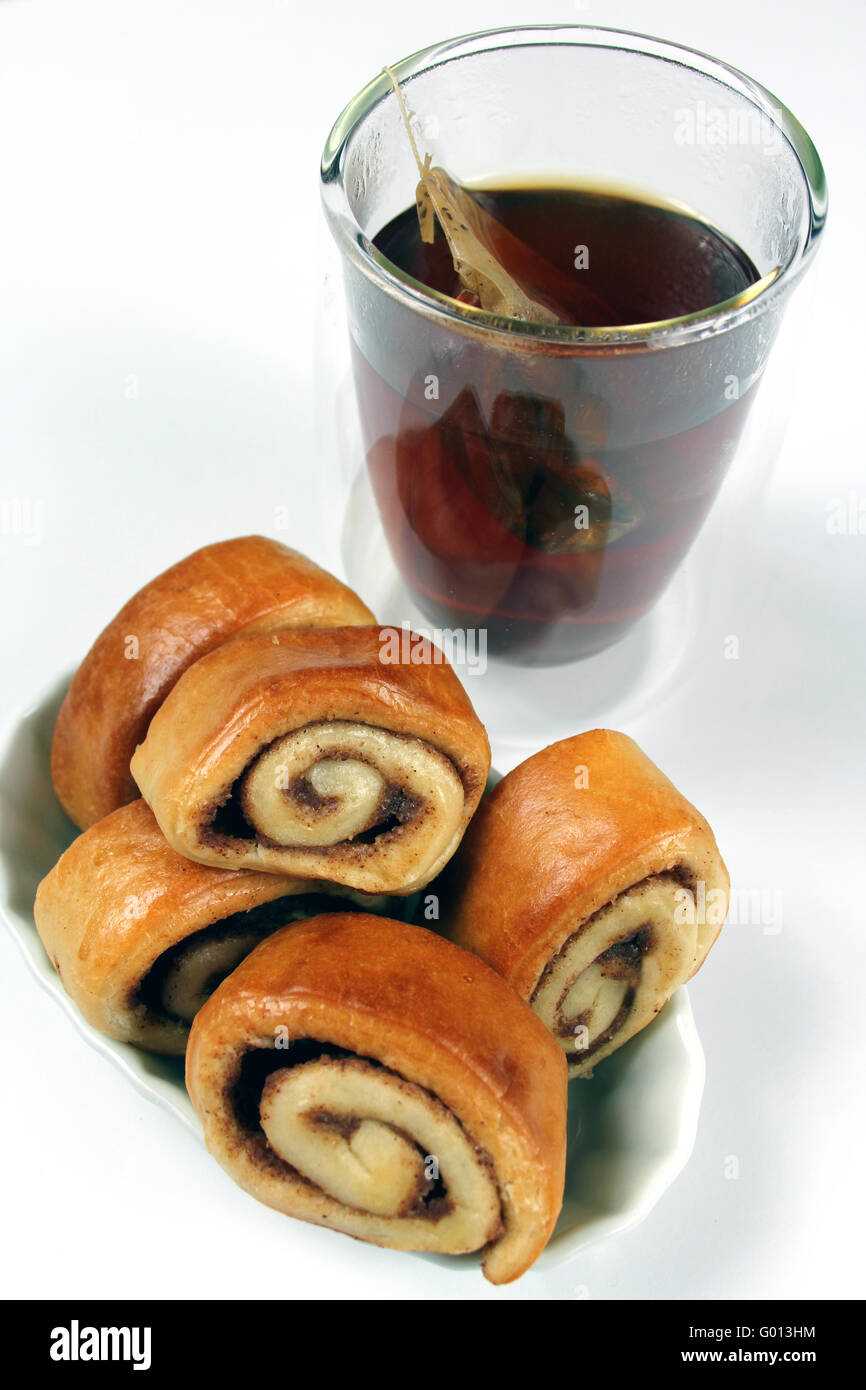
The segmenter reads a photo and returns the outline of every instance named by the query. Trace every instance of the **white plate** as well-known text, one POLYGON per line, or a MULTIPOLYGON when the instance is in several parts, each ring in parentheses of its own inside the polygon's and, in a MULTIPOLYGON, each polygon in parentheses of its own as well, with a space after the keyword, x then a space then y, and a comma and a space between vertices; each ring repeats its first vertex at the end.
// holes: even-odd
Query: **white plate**
MULTIPOLYGON (((704 1060, 686 990, 682 988, 647 1029, 599 1066, 594 1079, 570 1083, 567 1183, 563 1210, 551 1242, 534 1269, 541 1270, 563 1262, 588 1245, 641 1222, 682 1169, 693 1149, 705 1076, 704 1060)), ((74 837, 75 830, 58 805, 50 783, 49 752, 53 725, 67 683, 66 679, 22 712, 0 741, 0 911, 38 981, 69 1014, 88 1043, 112 1061, 146 1097, 163 1105, 199 1136, 201 1131, 184 1087, 182 1061, 154 1056, 96 1033, 81 1019, 44 952, 33 924, 32 905, 37 885, 74 837)), ((463 1260, 449 1262, 456 1270, 472 1266, 463 1260)))

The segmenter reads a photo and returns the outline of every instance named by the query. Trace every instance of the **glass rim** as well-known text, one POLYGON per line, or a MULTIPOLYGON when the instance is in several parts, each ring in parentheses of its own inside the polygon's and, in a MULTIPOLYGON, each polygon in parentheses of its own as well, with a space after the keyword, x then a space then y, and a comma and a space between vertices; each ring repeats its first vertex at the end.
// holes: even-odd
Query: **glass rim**
POLYGON ((414 279, 387 259, 366 236, 351 211, 342 178, 344 152, 354 131, 381 101, 394 94, 384 70, 371 79, 344 108, 329 133, 321 160, 321 192, 329 227, 341 252, 372 281, 410 308, 470 336, 506 335, 509 340, 544 343, 548 350, 610 346, 620 350, 668 347, 728 331, 766 311, 794 284, 811 258, 826 219, 827 193, 823 167, 812 140, 793 114, 767 89, 737 69, 698 50, 634 32, 594 26, 555 24, 505 27, 480 31, 431 45, 389 66, 401 84, 448 61, 506 48, 545 46, 595 47, 635 53, 687 67, 723 83, 758 109, 789 144, 800 166, 809 202, 809 229, 803 244, 798 243, 785 263, 733 298, 695 313, 650 323, 609 327, 544 324, 513 319, 460 303, 414 279))

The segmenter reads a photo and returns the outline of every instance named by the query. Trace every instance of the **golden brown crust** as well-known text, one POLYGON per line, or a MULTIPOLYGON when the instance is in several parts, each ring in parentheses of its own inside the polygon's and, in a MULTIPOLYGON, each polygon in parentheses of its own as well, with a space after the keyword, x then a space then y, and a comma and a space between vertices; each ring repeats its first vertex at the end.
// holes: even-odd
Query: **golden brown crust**
POLYGON ((198 550, 154 579, 129 600, 97 639, 74 676, 57 721, 50 765, 57 795, 72 820, 83 829, 138 795, 129 771, 129 762, 153 715, 181 675, 198 658, 241 631, 286 626, 330 626, 373 622, 373 615, 351 590, 305 557, 275 541, 259 536, 247 536, 210 545, 198 550))
MULTIPOLYGON (((448 936, 489 963, 528 1001, 533 998, 551 961, 594 917, 637 886, 664 878, 672 910, 695 881, 724 898, 723 909, 710 914, 711 921, 693 923, 694 944, 683 979, 697 971, 717 936, 726 910, 729 880, 709 825, 630 738, 612 731, 597 730, 552 744, 517 767, 484 799, 452 866, 444 911, 448 936)), ((669 992, 683 981, 676 977, 669 992)))
MULTIPOLYGON (((491 759, 487 736, 459 680, 438 649, 425 643, 426 661, 411 664, 382 660, 383 628, 361 626, 252 635, 234 640, 200 660, 184 674, 152 721, 147 737, 132 759, 132 772, 168 840, 179 851, 202 862, 329 878, 369 892, 410 892, 434 875, 452 854, 482 794, 491 759), (435 811, 423 802, 407 814, 407 822, 381 839, 354 839, 324 847, 218 831, 214 819, 253 762, 288 733, 313 728, 325 737, 330 726, 344 730, 348 724, 360 735, 383 730, 392 738, 388 755, 405 761, 408 779, 419 754, 431 751, 449 764, 438 771, 456 785, 455 824, 446 846, 431 862, 411 859, 412 835, 435 811), (400 868, 392 870, 389 860, 400 853, 400 868)), ((375 767, 376 750, 360 753, 375 767)))
POLYGON ((152 1015, 135 997, 140 984, 161 954, 203 928, 266 903, 311 890, 307 881, 267 874, 214 870, 187 860, 168 847, 146 803, 140 799, 114 812, 78 837, 39 886, 34 909, 37 930, 66 990, 88 1022, 101 1032, 152 1051, 183 1055, 189 1025, 152 1015))
POLYGON ((402 1240, 398 1222, 381 1224, 338 1204, 284 1166, 275 1170, 238 1122, 233 1094, 242 1055, 252 1048, 272 1048, 281 1031, 291 1040, 312 1039, 377 1063, 436 1097, 459 1121, 470 1142, 489 1157, 502 1205, 503 1231, 485 1253, 485 1274, 495 1282, 507 1282, 522 1273, 546 1245, 560 1208, 564 1183, 566 1072, 563 1055, 530 1009, 486 965, 426 930, 368 915, 328 914, 276 933, 254 951, 216 991, 194 1021, 187 1057, 187 1084, 211 1151, 237 1182, 260 1200, 288 1213, 397 1248, 419 1248, 402 1240))

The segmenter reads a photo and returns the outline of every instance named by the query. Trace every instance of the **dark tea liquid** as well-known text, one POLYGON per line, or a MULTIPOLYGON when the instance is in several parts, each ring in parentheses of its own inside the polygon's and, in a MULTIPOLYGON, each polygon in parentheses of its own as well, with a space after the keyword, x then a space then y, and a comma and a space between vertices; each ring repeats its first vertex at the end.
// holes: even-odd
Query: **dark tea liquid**
MULTIPOLYGON (((616 641, 655 601, 697 534, 730 462, 752 395, 750 379, 741 379, 731 345, 665 347, 562 343, 480 328, 467 334, 422 314, 390 309, 388 321, 377 324, 373 305, 355 344, 354 363, 368 468, 392 553, 421 610, 439 626, 487 629, 489 650, 525 664, 553 664, 591 655, 616 641)), ((586 327, 648 324, 708 309, 745 291, 759 276, 747 256, 720 233, 675 208, 599 191, 543 187, 488 190, 476 195, 502 228, 499 257, 524 291, 553 308, 564 322, 586 327)), ((382 255, 423 285, 455 297, 461 293, 444 236, 422 244, 414 205, 388 224, 374 240, 382 255)))

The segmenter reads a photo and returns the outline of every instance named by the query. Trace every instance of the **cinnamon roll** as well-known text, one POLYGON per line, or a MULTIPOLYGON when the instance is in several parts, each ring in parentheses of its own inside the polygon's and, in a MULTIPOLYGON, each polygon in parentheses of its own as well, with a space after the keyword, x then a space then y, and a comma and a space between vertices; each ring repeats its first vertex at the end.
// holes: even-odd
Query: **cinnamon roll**
POLYGON ((551 745, 509 773, 483 802, 452 867, 443 905, 451 938, 489 963, 528 1001, 567 1054, 571 1076, 590 1076, 595 1065, 648 1025, 674 992, 700 967, 726 918, 730 881, 708 824, 628 736, 600 729, 551 745))
POLYGON ((304 626, 328 627, 374 622, 373 615, 351 590, 302 555, 266 537, 248 536, 203 547, 163 573, 132 597, 100 635, 75 674, 59 714, 51 754, 52 777, 59 800, 74 823, 83 829, 138 795, 128 767, 132 753, 145 734, 151 718, 184 670, 202 655, 242 631, 304 626))
POLYGON ((486 965, 425 929, 363 914, 335 914, 313 919, 267 938, 219 987, 194 1020, 187 1055, 187 1086, 211 1153, 242 1188, 278 1211, 390 1248, 456 1254, 482 1250, 485 1275, 495 1284, 514 1280, 533 1262, 549 1238, 563 1199, 567 1073, 563 1056, 530 1008, 486 965))
POLYGON ((65 988, 87 1021, 100 1032, 152 1052, 182 1056, 192 1019, 218 983, 272 930, 324 910, 361 904, 369 911, 387 906, 390 902, 296 878, 206 868, 178 856, 165 842, 147 805, 140 800, 117 810, 78 837, 39 886, 34 909, 37 930, 65 988))
POLYGON ((132 758, 132 772, 169 843, 180 853, 206 864, 328 879, 366 892, 407 894, 424 885, 453 855, 483 790, 491 759, 486 735, 462 686, 439 649, 420 637, 392 642, 393 629, 348 627, 316 631, 285 631, 239 638, 202 658, 184 674, 152 720, 147 736, 132 758))

